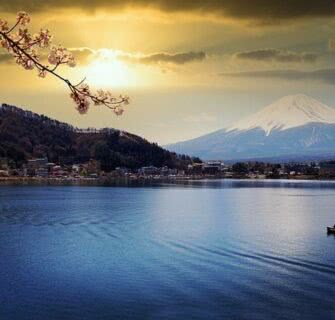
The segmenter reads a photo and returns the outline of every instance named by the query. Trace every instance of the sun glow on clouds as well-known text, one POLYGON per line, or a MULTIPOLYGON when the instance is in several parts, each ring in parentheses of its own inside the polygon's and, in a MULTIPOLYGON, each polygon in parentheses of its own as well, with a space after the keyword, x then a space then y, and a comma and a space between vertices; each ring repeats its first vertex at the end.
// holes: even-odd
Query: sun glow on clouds
POLYGON ((172 65, 162 67, 162 64, 147 64, 138 62, 139 57, 144 57, 140 54, 132 54, 117 50, 105 49, 94 50, 88 58, 87 64, 81 69, 81 73, 86 76, 87 83, 89 83, 94 87, 106 88, 157 87, 165 87, 174 86, 179 79, 180 81, 182 77, 173 70, 178 68, 172 65))
POLYGON ((123 62, 117 59, 117 52, 111 51, 113 50, 102 49, 94 60, 90 62, 86 69, 86 77, 88 82, 95 86, 106 87, 128 87, 132 86, 136 83, 135 78, 136 78, 134 72, 123 62))

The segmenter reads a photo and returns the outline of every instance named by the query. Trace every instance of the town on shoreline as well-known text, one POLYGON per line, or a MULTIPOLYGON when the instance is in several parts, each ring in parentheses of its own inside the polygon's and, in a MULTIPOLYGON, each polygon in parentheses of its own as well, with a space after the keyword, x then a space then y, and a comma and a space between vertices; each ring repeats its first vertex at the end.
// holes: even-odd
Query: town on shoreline
POLYGON ((68 183, 81 184, 112 183, 126 181, 178 181, 208 179, 276 179, 325 180, 335 178, 335 161, 292 163, 278 163, 278 164, 253 161, 229 164, 222 161, 216 161, 196 162, 182 169, 163 167, 148 166, 135 169, 131 169, 123 167, 118 167, 109 172, 102 171, 99 161, 93 159, 85 163, 79 164, 62 164, 50 163, 46 157, 44 158, 30 159, 20 168, 16 168, 7 158, 0 158, 0 183, 44 183, 57 184, 68 183))

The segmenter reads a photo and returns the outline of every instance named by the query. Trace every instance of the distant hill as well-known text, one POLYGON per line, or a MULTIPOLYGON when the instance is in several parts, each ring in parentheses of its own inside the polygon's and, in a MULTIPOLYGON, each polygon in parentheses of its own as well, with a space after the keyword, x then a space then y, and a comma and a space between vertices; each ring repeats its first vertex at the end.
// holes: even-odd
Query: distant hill
POLYGON ((209 134, 190 140, 167 146, 168 150, 185 153, 205 159, 242 160, 260 160, 285 161, 308 160, 329 159, 335 157, 335 110, 308 96, 300 94, 284 97, 252 115, 239 121, 231 126, 209 134))
POLYGON ((100 130, 92 129, 79 130, 65 123, 59 122, 42 115, 23 110, 13 106, 3 104, 0 107, 0 157, 6 157, 20 166, 28 159, 47 156, 50 162, 69 164, 86 162, 91 159, 100 160, 102 169, 108 171, 120 166, 124 166, 130 168, 137 168, 151 165, 159 167, 166 165, 171 168, 180 168, 184 167, 191 162, 190 158, 186 156, 167 151, 155 144, 151 143, 140 137, 126 132, 113 129, 104 129, 100 130))

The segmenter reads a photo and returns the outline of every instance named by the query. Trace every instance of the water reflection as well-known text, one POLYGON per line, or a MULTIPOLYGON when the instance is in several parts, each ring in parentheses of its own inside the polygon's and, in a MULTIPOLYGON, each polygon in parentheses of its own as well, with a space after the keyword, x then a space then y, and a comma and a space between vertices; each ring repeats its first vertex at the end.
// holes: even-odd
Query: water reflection
POLYGON ((325 226, 335 223, 333 215, 335 184, 318 182, 248 181, 211 181, 190 182, 186 184, 125 188, 89 187, 0 187, 0 319, 159 319, 294 319, 332 319, 335 309, 333 301, 335 290, 330 284, 335 282, 335 238, 326 234, 325 226))

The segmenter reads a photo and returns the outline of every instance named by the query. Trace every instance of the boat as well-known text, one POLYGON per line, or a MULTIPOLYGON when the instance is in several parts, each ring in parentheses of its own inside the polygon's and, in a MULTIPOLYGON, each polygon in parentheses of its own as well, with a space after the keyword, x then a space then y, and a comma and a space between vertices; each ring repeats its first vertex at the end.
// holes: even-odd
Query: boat
POLYGON ((335 234, 335 226, 333 227, 327 227, 327 233, 335 234))

